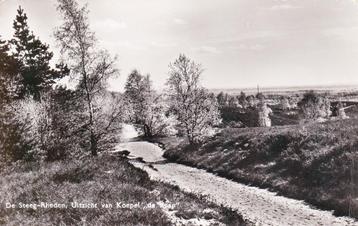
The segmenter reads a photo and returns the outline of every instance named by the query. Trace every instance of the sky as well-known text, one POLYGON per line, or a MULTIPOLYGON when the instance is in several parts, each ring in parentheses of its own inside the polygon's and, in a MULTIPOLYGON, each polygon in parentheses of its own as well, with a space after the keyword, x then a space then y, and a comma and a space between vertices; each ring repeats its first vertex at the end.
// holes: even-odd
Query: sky
MULTIPOLYGON (((259 85, 263 87, 291 86, 358 85, 358 3, 352 0, 148 0, 79 0, 80 4, 87 3, 90 11, 90 23, 97 36, 100 46, 107 49, 114 55, 118 56, 119 77, 111 81, 110 89, 122 91, 127 76, 134 68, 145 74, 150 73, 155 88, 162 89, 168 76, 168 65, 176 59, 181 52, 203 66, 202 84, 209 88, 229 88, 252 87, 259 85)), ((0 0, 0 35, 7 40, 13 34, 12 23, 16 15, 16 10, 20 4, 27 14, 30 28, 43 41, 49 44, 58 59, 59 55, 53 36, 54 28, 62 23, 56 9, 56 0, 0 0)))

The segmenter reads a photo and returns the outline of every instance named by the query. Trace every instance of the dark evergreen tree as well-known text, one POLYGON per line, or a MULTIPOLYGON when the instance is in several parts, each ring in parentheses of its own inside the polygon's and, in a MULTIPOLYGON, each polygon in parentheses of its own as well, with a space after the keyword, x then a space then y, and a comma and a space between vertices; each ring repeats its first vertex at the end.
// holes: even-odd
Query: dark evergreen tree
POLYGON ((262 101, 266 98, 264 94, 260 92, 256 94, 256 99, 257 99, 261 101, 262 101))
POLYGON ((240 96, 237 97, 240 105, 244 108, 246 108, 248 104, 246 98, 247 98, 245 93, 242 91, 241 90, 240 96))
POLYGON ((9 55, 9 46, 7 42, 0 39, 0 164, 6 163, 22 159, 28 159, 31 157, 28 154, 32 146, 32 141, 24 139, 21 134, 28 129, 28 126, 20 123, 15 120, 14 121, 13 112, 7 108, 9 104, 13 98, 13 80, 17 74, 17 65, 15 59, 9 55))
POLYGON ((2 102, 1 105, 7 98, 8 100, 8 94, 7 89, 6 82, 8 79, 7 67, 9 59, 9 57, 7 53, 9 48, 6 42, 0 39, 0 102, 2 102))
POLYGON ((67 67, 62 64, 56 65, 56 69, 52 69, 50 66, 50 62, 54 54, 49 50, 49 46, 43 43, 30 31, 27 21, 27 16, 23 9, 19 7, 17 16, 13 23, 13 27, 15 31, 13 38, 10 42, 13 56, 17 61, 20 77, 16 79, 17 87, 16 91, 19 98, 21 98, 27 95, 31 95, 36 100, 40 100, 41 93, 50 89, 55 82, 55 80, 61 78, 69 73, 67 67))
POLYGON ((222 91, 217 95, 216 99, 217 97, 217 101, 220 107, 224 106, 225 104, 224 94, 222 91))
POLYGON ((5 41, 1 40, 1 36, 0 38, 0 105, 2 105, 8 103, 13 97, 14 82, 13 81, 17 74, 17 66, 16 61, 13 57, 9 55, 9 44, 5 41))
MULTIPOLYGON (((8 53, 9 47, 5 40, 0 39, 0 71, 3 72, 4 72, 6 66, 8 61, 9 56, 8 53)), ((1 39, 1 35, 0 37, 1 39)))

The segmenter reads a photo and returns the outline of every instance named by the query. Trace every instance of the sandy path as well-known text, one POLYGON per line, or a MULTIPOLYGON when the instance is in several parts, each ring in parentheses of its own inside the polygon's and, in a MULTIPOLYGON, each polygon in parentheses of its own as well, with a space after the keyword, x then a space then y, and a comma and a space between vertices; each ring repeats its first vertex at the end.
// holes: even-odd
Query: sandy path
POLYGON ((276 226, 281 225, 290 225, 311 226, 320 225, 324 226, 343 225, 358 225, 358 223, 347 217, 334 217, 331 212, 314 209, 303 202, 279 196, 272 192, 266 190, 248 186, 219 177, 205 171, 175 163, 164 163, 162 155, 163 151, 156 145, 146 142, 127 142, 119 145, 117 150, 126 150, 130 151, 132 157, 142 157, 144 161, 153 165, 158 171, 153 170, 146 164, 132 161, 134 165, 147 171, 151 178, 155 180, 159 180, 177 185, 182 189, 186 191, 207 195, 209 199, 216 203, 231 207, 236 210, 246 219, 252 222, 256 225, 272 225, 276 226))

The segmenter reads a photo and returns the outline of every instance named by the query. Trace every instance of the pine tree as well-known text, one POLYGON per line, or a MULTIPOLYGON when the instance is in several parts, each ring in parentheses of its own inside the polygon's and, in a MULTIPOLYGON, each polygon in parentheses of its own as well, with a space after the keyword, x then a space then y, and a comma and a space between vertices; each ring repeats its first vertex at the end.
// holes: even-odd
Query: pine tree
POLYGON ((10 42, 13 53, 13 57, 17 60, 20 75, 17 81, 17 95, 21 98, 27 95, 31 95, 36 100, 40 100, 41 93, 51 88, 51 85, 55 83, 55 80, 61 78, 69 73, 67 67, 61 64, 57 65, 55 70, 50 67, 50 62, 54 54, 49 50, 49 46, 42 43, 30 30, 27 21, 28 17, 22 8, 19 7, 17 16, 13 23, 14 33, 13 38, 10 42))
POLYGON ((0 105, 2 105, 6 103, 11 99, 13 94, 12 93, 12 81, 13 77, 17 74, 17 67, 16 62, 13 57, 12 58, 9 54, 9 46, 7 42, 2 40, 1 41, 1 36, 0 39, 0 105))
POLYGON ((8 76, 6 70, 8 58, 7 50, 8 52, 8 46, 4 40, 3 42, 0 38, 0 101, 3 102, 6 98, 7 100, 7 95, 5 82, 8 76))
POLYGON ((9 104, 13 98, 13 79, 17 72, 16 70, 17 66, 16 62, 13 57, 9 55, 9 44, 0 38, 0 163, 15 161, 24 157, 29 149, 31 145, 24 140, 20 133, 24 132, 27 128, 26 125, 22 125, 15 120, 13 112, 7 108, 9 104))
POLYGON ((225 99, 224 94, 222 91, 217 95, 216 99, 217 98, 218 103, 220 106, 221 107, 225 106, 225 101, 224 97, 225 99))

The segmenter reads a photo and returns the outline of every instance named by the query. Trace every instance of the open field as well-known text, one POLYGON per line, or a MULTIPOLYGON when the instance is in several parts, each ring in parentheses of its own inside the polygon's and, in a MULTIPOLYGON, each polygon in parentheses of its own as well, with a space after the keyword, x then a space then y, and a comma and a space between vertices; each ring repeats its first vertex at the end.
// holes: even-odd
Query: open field
POLYGON ((358 182, 358 156, 357 152, 358 144, 358 123, 356 119, 348 119, 340 121, 330 121, 323 123, 314 123, 303 125, 280 126, 269 128, 226 128, 214 137, 207 139, 203 144, 196 146, 191 146, 183 142, 168 140, 163 140, 167 150, 164 156, 172 161, 182 163, 204 169, 224 177, 248 184, 270 189, 286 196, 304 200, 321 208, 334 210, 337 215, 358 216, 358 204, 357 200, 358 182))

